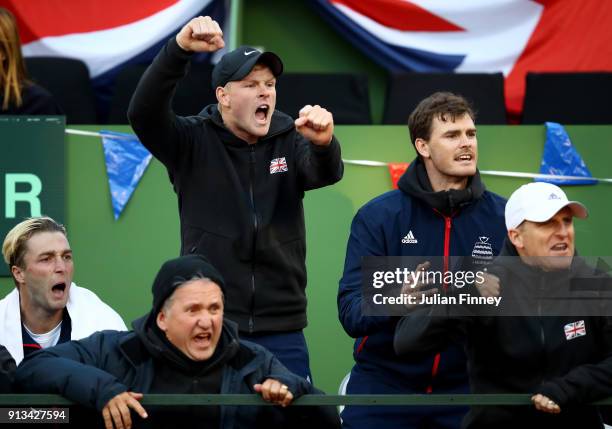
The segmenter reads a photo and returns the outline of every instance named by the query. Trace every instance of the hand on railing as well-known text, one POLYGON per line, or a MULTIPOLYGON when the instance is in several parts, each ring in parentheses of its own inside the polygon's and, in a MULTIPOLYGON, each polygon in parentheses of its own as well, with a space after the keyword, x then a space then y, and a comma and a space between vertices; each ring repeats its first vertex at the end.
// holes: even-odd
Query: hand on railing
POLYGON ((143 419, 148 416, 145 410, 139 402, 143 397, 143 393, 128 392, 124 392, 112 398, 105 406, 102 411, 103 416, 106 429, 131 429, 132 425, 130 412, 130 408, 137 412, 143 419))
POLYGON ((288 386, 274 379, 268 378, 263 383, 254 385, 254 390, 262 395, 264 400, 286 407, 291 403, 294 397, 292 393, 289 391, 288 386))
POLYGON ((557 414, 561 412, 560 407, 552 400, 546 396, 541 394, 537 394, 532 396, 531 400, 535 406, 536 409, 540 411, 553 414, 557 414))

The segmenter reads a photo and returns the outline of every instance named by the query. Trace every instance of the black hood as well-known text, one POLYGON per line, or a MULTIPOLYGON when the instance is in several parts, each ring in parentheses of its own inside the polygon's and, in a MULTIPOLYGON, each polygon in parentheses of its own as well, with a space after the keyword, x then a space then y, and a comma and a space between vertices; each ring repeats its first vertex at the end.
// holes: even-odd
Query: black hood
POLYGON ((418 156, 409 166, 398 182, 399 189, 412 197, 419 199, 429 206, 446 215, 451 215, 451 214, 481 197, 485 191, 485 187, 480 178, 478 170, 475 175, 469 178, 466 188, 461 190, 452 189, 447 191, 434 192, 426 172, 425 165, 418 156))
POLYGON ((506 237, 503 243, 502 248, 500 251, 499 257, 515 256, 517 257, 519 256, 517 251, 515 247, 510 241, 507 237, 506 237))
MULTIPOLYGON (((210 104, 203 109, 199 114, 199 116, 209 120, 218 127, 218 133, 221 140, 226 144, 236 146, 241 146, 248 145, 248 143, 236 136, 227 129, 225 125, 217 104, 210 104)), ((295 127, 294 120, 288 115, 275 109, 273 114, 268 134, 259 140, 265 140, 286 132, 294 128, 295 127)))
POLYGON ((208 278, 218 286, 225 296, 225 283, 223 277, 204 255, 192 254, 178 257, 165 262, 157 273, 152 286, 153 303, 151 312, 155 317, 162 307, 164 303, 174 292, 180 285, 185 283, 196 277, 201 277, 208 278))
POLYGON ((234 357, 237 353, 239 349, 238 328, 237 324, 228 319, 224 318, 221 335, 215 351, 211 357, 205 361, 194 361, 189 358, 168 340, 164 332, 159 329, 154 317, 150 313, 132 322, 132 328, 146 349, 154 359, 162 361, 174 367, 186 372, 201 374, 209 371, 223 364, 234 357))

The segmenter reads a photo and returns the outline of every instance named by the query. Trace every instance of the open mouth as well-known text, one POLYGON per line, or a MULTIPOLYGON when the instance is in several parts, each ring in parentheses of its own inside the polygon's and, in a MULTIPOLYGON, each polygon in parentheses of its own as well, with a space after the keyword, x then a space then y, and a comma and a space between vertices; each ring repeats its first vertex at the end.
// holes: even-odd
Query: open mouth
POLYGON ((209 333, 201 333, 196 335, 195 335, 193 339, 197 344, 201 344, 204 345, 208 342, 209 342, 211 338, 211 334, 209 333))
POLYGON ((455 160, 463 162, 469 162, 473 160, 474 158, 472 154, 468 153, 464 153, 456 157, 455 160))
POLYGON ((262 104, 257 107, 257 108, 255 112, 255 116, 258 121, 264 123, 267 121, 268 115, 270 110, 270 106, 267 104, 262 104))
POLYGON ((568 249, 568 245, 565 243, 558 243, 556 244, 550 248, 552 251, 559 252, 563 252, 567 250, 568 249))
POLYGON ((66 290, 66 284, 64 283, 58 283, 52 287, 52 293, 55 297, 59 298, 63 297, 64 294, 66 290))

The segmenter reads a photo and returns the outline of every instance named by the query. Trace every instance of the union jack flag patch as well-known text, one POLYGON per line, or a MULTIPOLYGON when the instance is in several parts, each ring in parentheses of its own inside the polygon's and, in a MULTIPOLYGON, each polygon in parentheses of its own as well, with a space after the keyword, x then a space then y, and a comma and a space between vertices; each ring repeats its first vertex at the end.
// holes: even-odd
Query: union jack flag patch
POLYGON ((276 158, 271 160, 270 165, 270 174, 280 173, 282 172, 286 172, 289 170, 288 169, 285 156, 280 158, 276 158))
POLYGON ((566 338, 566 340, 569 340, 586 335, 586 331, 585 324, 584 320, 580 320, 572 323, 567 324, 564 326, 564 330, 566 338))

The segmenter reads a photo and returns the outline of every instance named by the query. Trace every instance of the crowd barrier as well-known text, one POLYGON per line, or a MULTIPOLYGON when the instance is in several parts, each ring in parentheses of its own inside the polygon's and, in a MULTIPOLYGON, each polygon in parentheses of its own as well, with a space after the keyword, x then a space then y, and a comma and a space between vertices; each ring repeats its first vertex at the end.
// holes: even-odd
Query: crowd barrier
MULTIPOLYGON (((369 406, 439 406, 443 405, 468 406, 495 406, 508 405, 512 406, 531 405, 531 394, 405 394, 399 395, 385 394, 375 395, 305 395, 293 401, 292 406, 350 405, 369 406)), ((275 404, 264 401, 258 394, 146 394, 140 401, 142 405, 165 405, 169 406, 202 405, 256 405, 271 406, 275 404)), ((0 406, 47 406, 73 405, 73 402, 59 395, 47 394, 1 394, 0 399, 0 406)), ((612 397, 591 403, 591 405, 612 405, 612 397)))

